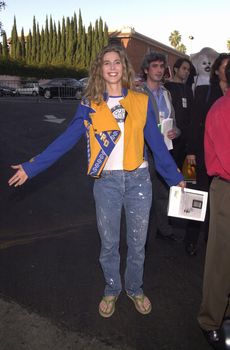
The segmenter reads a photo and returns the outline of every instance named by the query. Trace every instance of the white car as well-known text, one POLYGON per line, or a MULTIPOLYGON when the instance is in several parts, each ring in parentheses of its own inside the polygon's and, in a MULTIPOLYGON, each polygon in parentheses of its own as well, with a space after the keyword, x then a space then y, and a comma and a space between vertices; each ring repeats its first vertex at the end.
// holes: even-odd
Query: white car
POLYGON ((35 82, 27 82, 25 83, 16 89, 16 94, 19 95, 30 95, 35 96, 39 95, 39 84, 35 82))

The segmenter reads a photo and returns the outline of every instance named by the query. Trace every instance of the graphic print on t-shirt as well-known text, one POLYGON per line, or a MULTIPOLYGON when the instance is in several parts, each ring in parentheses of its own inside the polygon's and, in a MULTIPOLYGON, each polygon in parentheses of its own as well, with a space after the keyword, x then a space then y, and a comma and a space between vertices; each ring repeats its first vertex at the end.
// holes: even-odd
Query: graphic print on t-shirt
POLYGON ((119 104, 111 108, 111 112, 112 112, 114 117, 118 123, 123 123, 125 120, 125 109, 119 104))

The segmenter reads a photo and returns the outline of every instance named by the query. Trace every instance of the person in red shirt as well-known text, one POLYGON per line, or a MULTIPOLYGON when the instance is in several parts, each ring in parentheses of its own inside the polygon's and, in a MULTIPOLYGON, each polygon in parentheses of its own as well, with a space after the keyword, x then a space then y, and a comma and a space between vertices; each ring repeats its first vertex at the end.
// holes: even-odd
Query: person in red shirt
MULTIPOLYGON (((209 191, 210 184, 211 180, 210 176, 208 176, 204 158, 204 133, 206 116, 209 110, 216 100, 223 96, 225 94, 227 87, 227 83, 225 75, 225 68, 230 59, 230 53, 221 53, 216 59, 211 67, 210 80, 210 84, 197 86, 195 90, 190 129, 187 140, 187 161, 190 165, 194 165, 196 168, 196 183, 195 188, 204 191, 209 191)), ((190 221, 186 229, 185 242, 185 248, 187 253, 191 256, 195 256, 197 252, 198 242, 202 232, 205 240, 207 242, 209 225, 209 202, 208 205, 205 220, 202 224, 197 221, 190 221)))
POLYGON ((210 213, 209 234, 206 253, 203 286, 203 294, 201 306, 198 317, 198 321, 208 341, 213 345, 217 345, 222 342, 220 329, 225 319, 230 317, 230 305, 229 301, 230 289, 230 208, 230 112, 230 60, 226 66, 225 72, 228 88, 224 96, 218 99, 213 105, 209 111, 206 119, 204 140, 205 156, 205 161, 208 175, 213 177, 210 188, 210 213))

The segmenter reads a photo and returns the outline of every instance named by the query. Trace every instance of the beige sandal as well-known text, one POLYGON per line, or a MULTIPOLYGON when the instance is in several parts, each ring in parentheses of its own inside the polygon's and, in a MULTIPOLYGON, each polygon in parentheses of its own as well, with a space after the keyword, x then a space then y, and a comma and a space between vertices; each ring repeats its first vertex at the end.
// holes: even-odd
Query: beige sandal
POLYGON ((150 303, 148 307, 149 308, 145 308, 144 303, 146 300, 146 299, 150 300, 144 294, 135 296, 132 296, 128 294, 127 295, 134 303, 136 310, 140 313, 144 315, 149 314, 151 312, 152 308, 151 302, 149 301, 150 303))
POLYGON ((101 301, 99 305, 99 312, 102 317, 108 318, 112 316, 115 310, 115 304, 117 300, 117 296, 104 296, 101 301), (101 309, 101 304, 102 300, 106 305, 106 307, 105 311, 101 309))

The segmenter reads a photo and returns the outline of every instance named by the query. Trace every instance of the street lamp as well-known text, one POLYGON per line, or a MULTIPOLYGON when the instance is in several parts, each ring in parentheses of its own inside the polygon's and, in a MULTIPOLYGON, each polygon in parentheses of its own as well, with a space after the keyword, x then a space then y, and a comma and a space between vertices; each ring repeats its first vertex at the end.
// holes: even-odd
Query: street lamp
POLYGON ((190 55, 192 52, 192 42, 194 39, 195 38, 191 35, 190 34, 189 38, 191 42, 190 45, 190 55))

